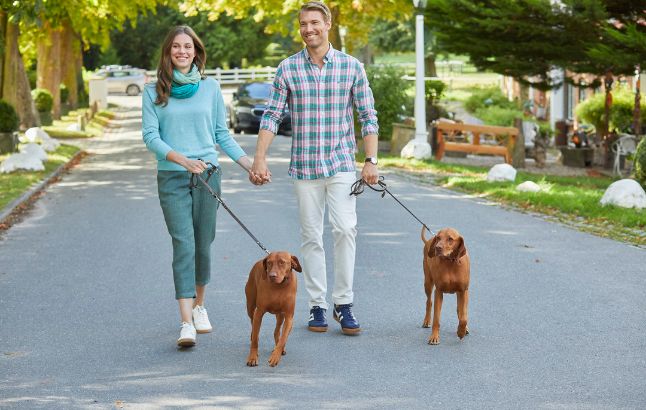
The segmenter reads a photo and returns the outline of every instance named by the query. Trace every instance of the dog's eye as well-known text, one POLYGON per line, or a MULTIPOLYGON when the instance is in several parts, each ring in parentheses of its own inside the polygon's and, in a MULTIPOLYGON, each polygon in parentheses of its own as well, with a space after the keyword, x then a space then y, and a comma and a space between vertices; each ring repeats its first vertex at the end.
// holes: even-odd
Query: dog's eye
POLYGON ((448 240, 449 242, 453 242, 453 238, 449 238, 448 240))

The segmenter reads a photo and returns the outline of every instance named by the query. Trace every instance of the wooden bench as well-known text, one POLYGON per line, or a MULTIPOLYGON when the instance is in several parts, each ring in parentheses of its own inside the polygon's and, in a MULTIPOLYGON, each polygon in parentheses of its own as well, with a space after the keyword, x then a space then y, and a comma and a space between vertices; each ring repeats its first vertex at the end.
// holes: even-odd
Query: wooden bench
POLYGON ((440 161, 446 151, 496 155, 503 156, 506 162, 512 164, 512 159, 514 146, 519 133, 518 129, 511 127, 489 126, 440 122, 435 122, 433 125, 437 132, 437 148, 435 151, 435 158, 440 161), (455 140, 458 133, 465 134, 469 133, 472 134, 471 142, 460 142, 455 140), (481 135, 493 136, 493 143, 481 143, 481 135))

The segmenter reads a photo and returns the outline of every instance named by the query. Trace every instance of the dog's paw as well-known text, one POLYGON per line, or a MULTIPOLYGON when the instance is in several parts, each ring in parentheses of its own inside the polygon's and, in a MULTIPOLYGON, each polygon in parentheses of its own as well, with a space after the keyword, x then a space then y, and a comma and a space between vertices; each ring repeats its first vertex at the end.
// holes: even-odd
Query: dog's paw
POLYGON ((429 337, 428 344, 431 345, 438 345, 440 344, 440 340, 439 336, 435 336, 431 335, 433 336, 429 337))
POLYGON ((274 350, 270 356, 268 362, 271 367, 274 367, 279 364, 280 361, 282 356, 282 353, 279 351, 274 350))
POLYGON ((463 339, 466 334, 468 334, 468 329, 466 325, 467 324, 460 324, 458 327, 457 332, 457 336, 461 339, 463 339))
POLYGON ((256 355, 252 355, 250 354, 247 359, 247 363, 246 361, 247 366, 252 367, 254 367, 258 365, 258 356, 256 355))
POLYGON ((286 351, 284 349, 282 352, 282 355, 286 355, 286 351))
POLYGON ((428 321, 424 321, 422 327, 425 328, 430 328, 431 326, 431 325, 430 321, 426 322, 428 321))

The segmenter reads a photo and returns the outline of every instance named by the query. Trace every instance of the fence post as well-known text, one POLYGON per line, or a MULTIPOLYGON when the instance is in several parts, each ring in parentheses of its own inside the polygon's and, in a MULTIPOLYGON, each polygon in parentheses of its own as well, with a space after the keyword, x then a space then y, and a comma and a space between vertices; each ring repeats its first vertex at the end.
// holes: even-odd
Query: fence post
MULTIPOLYGON (((518 129, 518 134, 516 138, 515 142, 512 148, 512 166, 517 169, 525 167, 525 139, 522 126, 523 120, 520 118, 516 118, 514 121, 514 127, 518 129)), ((508 138, 512 138, 510 135, 508 138)))

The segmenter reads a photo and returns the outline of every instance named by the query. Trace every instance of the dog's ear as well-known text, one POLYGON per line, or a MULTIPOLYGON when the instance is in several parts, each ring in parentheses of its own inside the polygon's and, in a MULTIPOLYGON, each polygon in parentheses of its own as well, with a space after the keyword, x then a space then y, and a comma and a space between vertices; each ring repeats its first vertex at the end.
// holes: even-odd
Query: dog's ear
POLYGON ((464 244, 464 240, 462 236, 460 236, 457 244, 454 251, 452 253, 450 258, 456 260, 456 261, 466 254, 466 248, 464 244))
POLYGON ((429 246, 428 252, 428 256, 432 258, 433 257, 437 256, 436 251, 436 245, 439 239, 437 234, 432 239, 429 246))
POLYGON ((261 275, 261 279, 266 280, 268 275, 267 268, 267 260, 269 256, 266 256, 262 261, 263 266, 263 270, 261 275))
POLYGON ((292 255, 291 257, 292 263, 291 262, 292 269, 298 272, 302 272, 302 268, 299 261, 297 257, 292 255))

